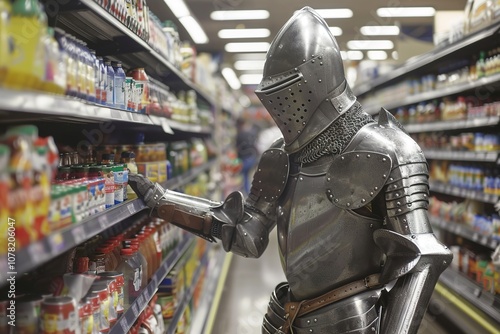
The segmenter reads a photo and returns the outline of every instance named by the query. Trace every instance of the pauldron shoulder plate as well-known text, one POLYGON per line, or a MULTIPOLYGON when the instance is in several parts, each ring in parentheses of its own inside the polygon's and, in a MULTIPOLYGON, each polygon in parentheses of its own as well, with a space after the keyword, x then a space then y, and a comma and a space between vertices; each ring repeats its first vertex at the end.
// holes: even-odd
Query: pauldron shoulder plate
POLYGON ((251 189, 251 195, 255 198, 259 198, 267 202, 273 202, 282 194, 288 177, 289 169, 289 163, 288 154, 283 150, 279 148, 272 148, 267 150, 263 153, 255 173, 251 189))
POLYGON ((364 151, 356 151, 342 154, 336 157, 332 162, 326 175, 326 193, 330 201, 335 205, 343 209, 355 209, 363 207, 371 201, 381 191, 389 176, 392 166, 391 158, 386 154, 364 151))

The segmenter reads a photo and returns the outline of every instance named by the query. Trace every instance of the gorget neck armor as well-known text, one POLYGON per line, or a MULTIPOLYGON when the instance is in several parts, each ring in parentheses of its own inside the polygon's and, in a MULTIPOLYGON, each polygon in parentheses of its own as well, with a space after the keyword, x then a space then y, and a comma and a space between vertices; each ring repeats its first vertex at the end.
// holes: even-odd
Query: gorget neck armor
POLYGON ((298 162, 303 164, 313 162, 325 155, 337 155, 341 153, 358 131, 360 129, 365 125, 374 122, 373 118, 364 112, 360 103, 356 102, 352 107, 350 111, 343 114, 334 122, 303 149, 300 153, 298 158, 298 162))
POLYGON ((283 134, 286 153, 294 153, 301 149, 351 108, 356 99, 345 79, 343 63, 338 45, 327 24, 316 12, 308 7, 299 11, 284 25, 275 38, 268 51, 263 73, 263 79, 255 92, 272 117, 283 134))

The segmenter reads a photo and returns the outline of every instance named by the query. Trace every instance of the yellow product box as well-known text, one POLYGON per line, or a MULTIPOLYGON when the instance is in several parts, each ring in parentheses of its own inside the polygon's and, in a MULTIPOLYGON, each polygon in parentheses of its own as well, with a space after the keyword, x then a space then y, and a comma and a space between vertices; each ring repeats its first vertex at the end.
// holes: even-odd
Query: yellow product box
POLYGON ((164 161, 159 161, 158 164, 158 173, 157 182, 159 182, 159 183, 167 181, 167 162, 166 160, 164 161))
POLYGON ((138 162, 140 163, 136 163, 138 171, 138 173, 143 175, 153 182, 158 182, 158 163, 156 162, 138 162))

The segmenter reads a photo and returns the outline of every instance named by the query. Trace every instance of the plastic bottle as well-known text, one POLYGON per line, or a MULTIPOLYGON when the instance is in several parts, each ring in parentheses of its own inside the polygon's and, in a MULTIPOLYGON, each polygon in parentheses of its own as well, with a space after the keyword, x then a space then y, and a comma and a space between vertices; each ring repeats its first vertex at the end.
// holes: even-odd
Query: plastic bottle
POLYGON ((10 34, 13 38, 14 53, 12 55, 5 82, 6 87, 18 89, 39 89, 42 84, 44 73, 44 50, 42 42, 42 37, 45 33, 47 25, 46 20, 46 16, 37 0, 15 0, 12 5, 12 12, 10 28, 10 34), (29 26, 29 36, 18 32, 26 31, 29 26))
POLYGON ((114 105, 114 95, 115 77, 115 73, 113 68, 111 65, 111 61, 105 61, 105 65, 107 74, 106 87, 106 105, 109 106, 113 107, 114 105))
POLYGON ((90 50, 91 62, 92 71, 94 76, 93 79, 94 84, 91 88, 92 91, 93 89, 94 102, 99 103, 100 101, 100 93, 99 88, 100 82, 99 84, 100 76, 100 64, 95 50, 90 50))
POLYGON ((96 99, 98 103, 105 105, 106 104, 107 96, 107 90, 106 92, 107 86, 107 70, 104 61, 102 57, 97 57, 97 59, 99 63, 97 91, 96 99))
POLYGON ((126 76, 125 72, 122 68, 121 63, 117 62, 113 68, 115 72, 114 91, 114 103, 115 107, 121 109, 126 110, 125 91, 125 84, 126 76))
POLYGON ((478 79, 485 76, 485 59, 484 61, 485 56, 485 52, 481 50, 479 58, 476 65, 476 69, 477 77, 478 79))
POLYGON ((85 52, 87 72, 87 80, 86 78, 87 86, 87 97, 88 101, 92 102, 96 102, 96 73, 95 60, 96 62, 95 54, 92 54, 92 51, 87 48, 85 48, 85 52))
MULTIPOLYGON (((121 153, 121 163, 122 163, 126 164, 129 171, 131 173, 137 174, 138 172, 137 166, 135 162, 135 153, 126 151, 121 153)), ((130 199, 137 198, 137 195, 129 185, 127 185, 126 192, 127 199, 130 199)))
POLYGON ((142 281, 141 274, 142 268, 140 264, 133 258, 137 255, 137 251, 132 248, 123 248, 120 253, 121 255, 121 261, 116 271, 123 273, 125 282, 124 287, 124 311, 126 311, 138 296, 141 287, 142 281))
POLYGON ((7 73, 7 68, 11 61, 11 54, 10 41, 11 39, 10 30, 11 2, 7 0, 0 0, 0 85, 2 85, 7 73))
POLYGON ((143 245, 141 248, 140 238, 135 237, 137 238, 128 239, 124 240, 124 242, 127 246, 127 248, 133 248, 137 249, 137 254, 136 252, 137 259, 141 265, 141 288, 142 288, 146 287, 149 278, 150 272, 148 268, 148 264, 143 245))

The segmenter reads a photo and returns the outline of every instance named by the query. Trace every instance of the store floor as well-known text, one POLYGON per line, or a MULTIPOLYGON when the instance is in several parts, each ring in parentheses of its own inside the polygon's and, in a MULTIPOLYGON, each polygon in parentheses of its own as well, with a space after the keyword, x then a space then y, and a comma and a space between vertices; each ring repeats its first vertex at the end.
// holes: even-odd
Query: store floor
MULTIPOLYGON (((270 236, 270 244, 260 259, 248 259, 237 256, 233 256, 219 305, 218 311, 212 329, 212 334, 260 334, 263 315, 265 314, 270 294, 278 283, 284 281, 284 277, 279 260, 277 246, 277 240, 275 232, 270 236)), ((439 326, 433 318, 425 316, 418 334, 446 334, 450 333, 439 326)))

